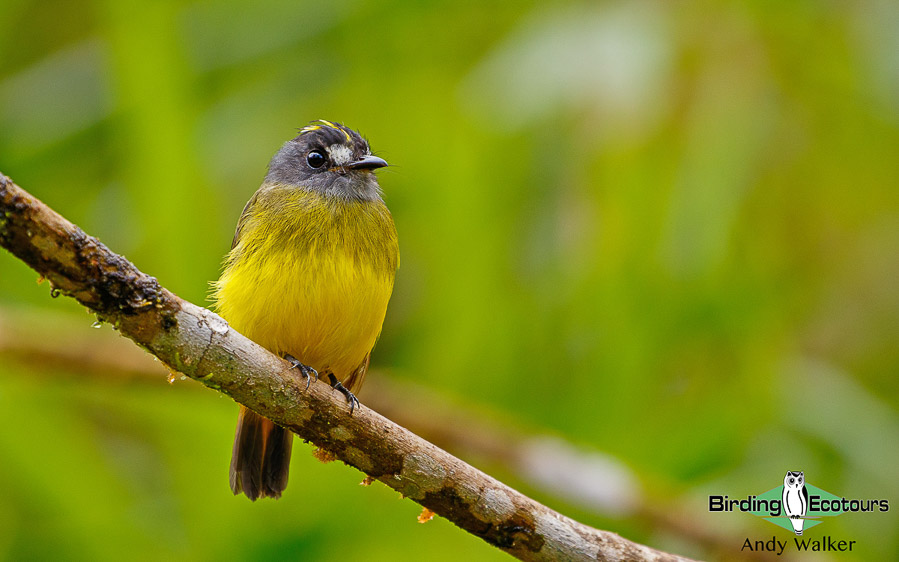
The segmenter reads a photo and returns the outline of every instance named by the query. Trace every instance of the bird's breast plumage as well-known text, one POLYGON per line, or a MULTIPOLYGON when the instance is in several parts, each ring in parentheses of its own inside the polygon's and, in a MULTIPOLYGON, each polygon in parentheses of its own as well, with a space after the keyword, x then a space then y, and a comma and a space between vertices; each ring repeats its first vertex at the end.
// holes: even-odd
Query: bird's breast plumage
POLYGON ((241 218, 233 247, 227 258, 224 272, 215 286, 214 295, 219 313, 238 331, 275 353, 289 353, 304 363, 321 371, 330 371, 343 381, 365 361, 380 333, 399 261, 397 238, 393 220, 382 200, 364 201, 327 196, 292 186, 265 185, 254 195, 241 218))

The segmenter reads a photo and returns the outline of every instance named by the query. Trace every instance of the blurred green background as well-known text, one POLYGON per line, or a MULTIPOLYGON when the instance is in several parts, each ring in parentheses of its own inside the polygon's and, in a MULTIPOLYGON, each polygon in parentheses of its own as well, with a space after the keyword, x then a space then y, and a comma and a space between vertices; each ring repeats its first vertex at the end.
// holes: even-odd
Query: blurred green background
MULTIPOLYGON (((414 381, 445 399, 527 433, 548 434, 617 457, 637 475, 651 501, 675 503, 696 526, 732 528, 734 556, 745 537, 790 539, 788 533, 746 514, 708 514, 708 494, 742 498, 780 485, 786 470, 804 470, 808 482, 843 497, 890 499, 892 512, 843 515, 812 533, 859 541, 841 560, 895 559, 899 554, 899 415, 899 4, 890 1, 733 3, 296 1, 221 2, 1 0, 0 13, 0 171, 186 299, 204 305, 244 203, 261 182, 270 155, 309 120, 325 118, 357 128, 392 166, 379 175, 400 236, 402 265, 373 367, 394 381, 414 381)), ((164 379, 116 379, 78 366, 51 368, 7 349, 0 364, 0 559, 348 559, 503 560, 507 556, 439 519, 419 526, 418 506, 379 484, 360 489, 361 473, 336 463, 321 465, 297 442, 290 486, 282 500, 252 503, 228 491, 227 473, 237 405, 190 382, 167 385, 164 379)), ((50 339, 40 327, 74 322, 72 330, 89 331, 93 318, 68 299, 51 300, 31 269, 0 251, 0 312, 8 338, 21 335, 19 318, 36 318, 35 338, 50 339)), ((565 514, 641 542, 701 558, 718 555, 636 514, 618 517, 586 510, 519 481, 507 467, 481 466, 565 514)))

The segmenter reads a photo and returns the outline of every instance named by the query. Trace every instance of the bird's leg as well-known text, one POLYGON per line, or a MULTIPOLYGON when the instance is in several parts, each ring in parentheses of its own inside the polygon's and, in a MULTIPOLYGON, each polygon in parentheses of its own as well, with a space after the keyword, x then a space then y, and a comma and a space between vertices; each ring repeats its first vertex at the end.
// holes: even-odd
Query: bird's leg
POLYGON ((350 406, 350 414, 352 414, 356 406, 361 404, 354 394, 341 384, 333 373, 329 373, 328 376, 331 387, 340 392, 346 397, 346 399, 350 406))
POLYGON ((306 380, 306 389, 307 391, 313 379, 318 380, 318 372, 313 368, 302 363, 290 354, 284 353, 283 358, 289 362, 293 368, 298 369, 306 380))

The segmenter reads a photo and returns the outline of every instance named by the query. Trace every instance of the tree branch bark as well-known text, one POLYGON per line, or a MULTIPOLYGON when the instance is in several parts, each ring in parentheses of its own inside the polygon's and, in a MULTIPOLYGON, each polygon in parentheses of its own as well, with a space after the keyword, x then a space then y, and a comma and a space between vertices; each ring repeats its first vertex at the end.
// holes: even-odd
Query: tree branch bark
POLYGON ((232 329, 219 315, 178 298, 149 276, 0 174, 0 244, 46 278, 51 284, 51 295, 69 295, 171 368, 225 394, 293 432, 487 542, 523 560, 685 560, 628 540, 610 532, 594 529, 562 515, 529 498, 365 407, 350 415, 346 401, 326 384, 307 385, 287 363, 232 329))

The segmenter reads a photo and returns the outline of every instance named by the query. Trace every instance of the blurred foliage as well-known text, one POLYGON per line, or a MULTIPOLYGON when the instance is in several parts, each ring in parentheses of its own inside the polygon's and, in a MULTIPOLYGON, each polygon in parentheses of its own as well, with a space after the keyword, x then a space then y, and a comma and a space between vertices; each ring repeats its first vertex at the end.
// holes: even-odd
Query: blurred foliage
MULTIPOLYGON (((899 499, 895 470, 899 438, 899 4, 885 0, 850 2, 667 3, 334 1, 188 2, 2 0, 0 15, 0 170, 189 301, 204 302, 245 201, 260 183, 269 157, 309 119, 336 119, 362 131, 392 166, 379 175, 400 234, 403 263, 374 364, 463 400, 493 409, 525 427, 548 430, 623 458, 656 494, 694 503, 696 516, 714 525, 744 525, 755 537, 773 534, 774 526, 734 513, 707 518, 708 493, 741 497, 777 486, 786 470, 804 470, 810 483, 846 497, 899 499)), ((440 519, 418 526, 417 506, 379 485, 358 489, 359 472, 319 463, 298 443, 290 486, 282 501, 251 503, 230 496, 226 479, 236 405, 211 393, 114 382, 73 373, 40 373, 0 357, 0 558, 25 559, 293 558, 328 559, 504 559, 504 555, 440 519)), ((827 522, 827 534, 859 541, 856 560, 899 556, 896 510, 888 514, 851 514, 827 522)), ((0 252, 0 307, 52 307, 92 322, 74 303, 51 301, 31 270, 0 252)), ((702 557, 636 520, 605 520, 538 497, 567 513, 641 541, 702 557)))

